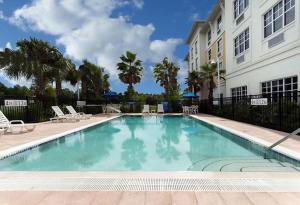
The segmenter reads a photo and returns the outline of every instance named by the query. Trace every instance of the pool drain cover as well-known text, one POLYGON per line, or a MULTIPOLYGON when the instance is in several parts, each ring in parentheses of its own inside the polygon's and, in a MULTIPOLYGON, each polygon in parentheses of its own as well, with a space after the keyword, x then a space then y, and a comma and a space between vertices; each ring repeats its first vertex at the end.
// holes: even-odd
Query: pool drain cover
POLYGON ((283 180, 275 179, 223 179, 179 178, 103 178, 53 177, 18 177, 16 178, 4 178, 0 179, 0 191, 193 191, 216 192, 291 192, 300 191, 300 179, 287 179, 283 180))

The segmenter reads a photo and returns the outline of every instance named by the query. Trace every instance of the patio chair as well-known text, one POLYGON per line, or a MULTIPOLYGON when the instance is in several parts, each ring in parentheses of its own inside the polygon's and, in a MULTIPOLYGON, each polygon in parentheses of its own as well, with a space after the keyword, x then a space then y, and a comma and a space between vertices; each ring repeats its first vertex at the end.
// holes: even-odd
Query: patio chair
POLYGON ((90 114, 86 114, 83 112, 78 112, 72 107, 74 106, 66 106, 66 108, 69 112, 71 115, 78 115, 80 119, 91 119, 89 118, 93 116, 90 114))
POLYGON ((183 113, 185 114, 189 114, 189 107, 187 106, 182 106, 183 113))
POLYGON ((64 114, 62 110, 57 106, 53 106, 51 107, 55 114, 55 117, 51 118, 50 119, 51 123, 52 122, 56 120, 57 121, 61 120, 78 121, 80 120, 78 115, 68 114, 64 114))
POLYGON ((21 132, 26 131, 33 131, 35 129, 36 125, 32 124, 26 124, 21 120, 15 120, 9 121, 7 117, 4 115, 2 111, 0 111, 0 129, 2 130, 1 132, 5 131, 4 132, 8 131, 13 132, 15 128, 21 129, 20 130, 21 132))
POLYGON ((164 111, 163 104, 158 104, 157 109, 157 113, 164 113, 164 111))
POLYGON ((192 108, 192 114, 198 114, 198 105, 193 105, 192 108))
POLYGON ((144 105, 142 113, 148 113, 149 115, 150 111, 150 106, 148 105, 144 105))

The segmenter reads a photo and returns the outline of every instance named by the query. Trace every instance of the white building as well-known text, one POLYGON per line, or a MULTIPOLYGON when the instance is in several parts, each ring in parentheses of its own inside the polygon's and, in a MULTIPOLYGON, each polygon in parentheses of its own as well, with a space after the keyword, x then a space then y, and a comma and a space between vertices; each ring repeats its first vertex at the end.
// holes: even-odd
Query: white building
POLYGON ((299 80, 300 74, 300 5, 299 0, 226 0, 226 21, 225 25, 227 50, 226 97, 245 95, 267 94, 279 92, 300 90, 299 80))
MULTIPOLYGON (((223 66, 226 65, 226 85, 223 84, 224 91, 222 91, 224 97, 247 95, 266 94, 270 94, 278 92, 300 91, 300 85, 299 81, 300 75, 300 0, 225 0, 224 11, 223 26, 225 31, 224 36, 225 42, 223 46, 225 49, 223 60, 223 66)), ((209 31, 215 29, 213 17, 217 7, 222 10, 222 1, 218 1, 207 21, 201 25, 200 33, 203 33, 206 24, 210 24, 209 31)), ((190 59, 189 69, 193 69, 191 62, 191 55, 190 59)), ((191 41, 186 42, 191 46, 191 41)), ((192 52, 190 48, 189 56, 192 52)), ((200 63, 204 62, 200 60, 200 63)))

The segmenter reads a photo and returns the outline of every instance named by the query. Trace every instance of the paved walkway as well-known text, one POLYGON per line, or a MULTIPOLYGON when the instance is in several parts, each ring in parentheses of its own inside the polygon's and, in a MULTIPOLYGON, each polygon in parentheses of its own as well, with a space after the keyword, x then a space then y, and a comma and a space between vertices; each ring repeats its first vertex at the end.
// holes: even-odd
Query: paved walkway
POLYGON ((300 205, 300 193, 229 193, 221 192, 223 193, 197 192, 0 192, 0 204, 3 205, 10 204, 23 205, 24 203, 32 205, 39 205, 43 204, 56 205, 64 205, 68 204, 83 205, 160 205, 235 205, 233 204, 242 205, 300 205))

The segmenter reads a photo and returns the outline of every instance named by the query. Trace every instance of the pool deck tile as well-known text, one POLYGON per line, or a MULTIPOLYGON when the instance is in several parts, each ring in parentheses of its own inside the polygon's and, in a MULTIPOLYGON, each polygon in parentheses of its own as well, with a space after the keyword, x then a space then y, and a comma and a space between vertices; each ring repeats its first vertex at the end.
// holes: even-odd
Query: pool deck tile
POLYGON ((199 204, 206 204, 221 205, 225 205, 225 202, 221 196, 220 193, 208 192, 195 192, 196 198, 197 196, 197 202, 198 200, 199 204))
POLYGON ((146 192, 124 192, 122 195, 121 199, 119 203, 119 205, 137 205, 144 204, 145 202, 146 196, 146 192))
POLYGON ((300 201, 299 193, 250 193, 246 192, 244 193, 224 192, 221 193, 205 192, 200 193, 198 192, 126 192, 0 192, 0 205, 23 205, 24 203, 32 205, 54 205, 52 204, 67 205, 71 204, 80 205, 91 205, 95 204, 100 205, 150 205, 154 204, 157 205, 215 205, 231 205, 235 204, 242 205, 299 205, 300 201))
POLYGON ((167 192, 147 192, 146 195, 145 205, 156 205, 161 204, 168 205, 172 205, 172 197, 171 193, 167 192))

